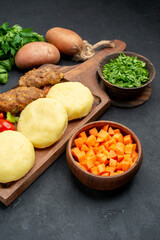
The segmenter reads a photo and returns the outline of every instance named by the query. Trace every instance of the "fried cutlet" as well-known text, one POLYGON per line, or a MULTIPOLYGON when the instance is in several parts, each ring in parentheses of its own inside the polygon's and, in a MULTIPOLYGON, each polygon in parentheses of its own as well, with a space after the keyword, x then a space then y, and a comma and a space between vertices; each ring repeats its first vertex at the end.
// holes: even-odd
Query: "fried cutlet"
POLYGON ((19 86, 24 86, 29 87, 33 86, 39 88, 41 88, 45 86, 52 85, 53 85, 60 82, 60 81, 64 76, 65 75, 61 72, 59 70, 48 67, 42 67, 40 68, 31 70, 26 73, 25 74, 25 75, 20 78, 19 82, 19 86))
POLYGON ((14 115, 18 115, 28 104, 35 100, 39 98, 42 98, 46 96, 46 91, 39 89, 35 87, 18 87, 7 92, 0 94, 0 112, 10 112, 14 115))

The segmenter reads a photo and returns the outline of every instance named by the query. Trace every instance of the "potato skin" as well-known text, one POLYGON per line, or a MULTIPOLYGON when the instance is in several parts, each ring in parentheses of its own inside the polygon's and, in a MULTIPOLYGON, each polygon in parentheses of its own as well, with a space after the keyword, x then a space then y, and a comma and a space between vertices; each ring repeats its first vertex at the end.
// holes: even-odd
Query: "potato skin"
POLYGON ((32 42, 25 45, 17 51, 15 58, 15 63, 18 68, 25 69, 29 69, 35 67, 37 67, 44 64, 50 63, 54 64, 58 63, 58 62, 60 58, 60 53, 58 49, 56 47, 49 43, 43 42, 32 42))
POLYGON ((79 49, 81 49, 83 41, 81 37, 76 33, 74 31, 59 27, 55 27, 48 30, 45 37, 46 37, 46 41, 56 46, 61 53, 72 56, 79 52, 79 49))

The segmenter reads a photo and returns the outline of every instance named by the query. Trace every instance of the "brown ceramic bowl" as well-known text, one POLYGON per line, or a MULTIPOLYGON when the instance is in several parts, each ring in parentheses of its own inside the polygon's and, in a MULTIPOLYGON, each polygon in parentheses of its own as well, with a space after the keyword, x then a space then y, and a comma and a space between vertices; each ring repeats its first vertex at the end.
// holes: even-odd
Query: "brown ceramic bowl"
POLYGON ((109 121, 96 121, 85 125, 76 132, 70 139, 67 146, 66 151, 66 156, 69 167, 74 175, 85 185, 90 188, 98 190, 113 190, 118 188, 130 181, 135 175, 138 171, 141 165, 143 157, 143 152, 142 147, 140 141, 136 135, 128 128, 121 124, 115 122, 109 121), (137 145, 137 150, 139 154, 137 159, 135 163, 130 169, 125 172, 118 175, 112 176, 100 176, 92 174, 91 173, 84 170, 77 164, 75 159, 74 158, 71 153, 71 149, 74 145, 74 139, 78 136, 80 132, 85 131, 90 131, 88 130, 94 127, 95 127, 100 130, 105 124, 109 124, 113 129, 118 127, 121 131, 123 135, 131 134, 131 135, 133 139, 137 145))
POLYGON ((126 99, 137 97, 137 95, 141 94, 145 89, 153 80, 155 76, 155 69, 153 65, 148 59, 143 56, 136 53, 130 52, 118 52, 109 55, 102 59, 98 67, 98 73, 100 77, 100 78, 105 85, 107 90, 108 94, 114 97, 121 99, 126 99), (122 53, 126 55, 127 56, 137 56, 139 60, 143 61, 146 63, 146 67, 149 73, 149 80, 143 85, 139 87, 131 88, 125 88, 116 86, 107 81, 103 76, 103 69, 105 64, 109 63, 111 59, 114 59, 119 57, 120 53, 122 53))

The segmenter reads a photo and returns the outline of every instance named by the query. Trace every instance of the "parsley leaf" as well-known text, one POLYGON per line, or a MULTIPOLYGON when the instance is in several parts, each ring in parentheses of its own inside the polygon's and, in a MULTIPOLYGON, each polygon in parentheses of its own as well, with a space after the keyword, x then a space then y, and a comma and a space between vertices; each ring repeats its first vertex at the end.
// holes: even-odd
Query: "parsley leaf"
POLYGON ((139 87, 146 83, 149 79, 149 74, 147 69, 146 68, 146 63, 140 60, 136 57, 131 57, 124 54, 120 54, 118 58, 114 59, 111 59, 109 63, 104 65, 103 74, 105 80, 119 87, 130 88, 139 87))
POLYGON ((14 64, 14 58, 17 51, 24 45, 30 42, 43 41, 45 41, 44 40, 43 36, 38 34, 39 33, 33 32, 32 28, 23 28, 17 24, 10 28, 9 29, 7 21, 0 26, 0 82, 1 84, 5 84, 8 80, 8 74, 7 70, 11 72, 12 67, 14 64))
POLYGON ((19 118, 19 117, 13 115, 9 112, 7 112, 7 116, 6 120, 11 121, 9 122, 14 123, 18 122, 19 118))

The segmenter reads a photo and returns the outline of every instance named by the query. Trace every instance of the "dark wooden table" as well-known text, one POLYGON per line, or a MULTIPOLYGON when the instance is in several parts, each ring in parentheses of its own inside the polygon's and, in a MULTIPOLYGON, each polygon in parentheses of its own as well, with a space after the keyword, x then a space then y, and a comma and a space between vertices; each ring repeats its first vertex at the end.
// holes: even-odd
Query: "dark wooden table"
MULTIPOLYGON (((38 0, 32 1, 8 0, 1 3, 0 23, 9 22, 9 26, 16 24, 29 28, 33 27, 34 31, 44 35, 49 28, 58 26, 74 30, 83 38, 93 44, 103 39, 118 39, 124 41, 127 45, 127 50, 138 53, 148 58, 154 65, 156 69, 156 76, 152 84, 152 94, 149 100, 144 104, 138 107, 129 109, 118 108, 111 106, 99 119, 104 119, 118 122, 127 126, 138 136, 142 144, 144 153, 143 162, 140 170, 133 181, 120 189, 113 192, 100 192, 89 189, 81 184, 72 174, 67 165, 66 158, 64 153, 24 192, 8 207, 0 203, 0 239, 13 240, 31 239, 38 240, 44 239, 47 240, 53 239, 68 240, 79 240, 83 239, 88 240, 106 239, 113 240, 138 240, 142 239, 149 240, 155 240, 159 239, 160 233, 160 195, 159 158, 160 126, 159 122, 160 116, 159 104, 160 100, 160 83, 159 79, 160 75, 159 53, 160 41, 159 29, 160 21, 160 1, 154 0, 152 2, 146 1, 130 1, 124 0, 120 1, 90 0, 75 1, 71 0, 47 1, 38 0)), ((8 90, 17 84, 20 76, 25 73, 15 68, 9 74, 9 81, 5 86, 0 85, 0 93, 8 90)), ((63 66, 75 64, 69 57, 62 56, 59 64, 63 66)))

